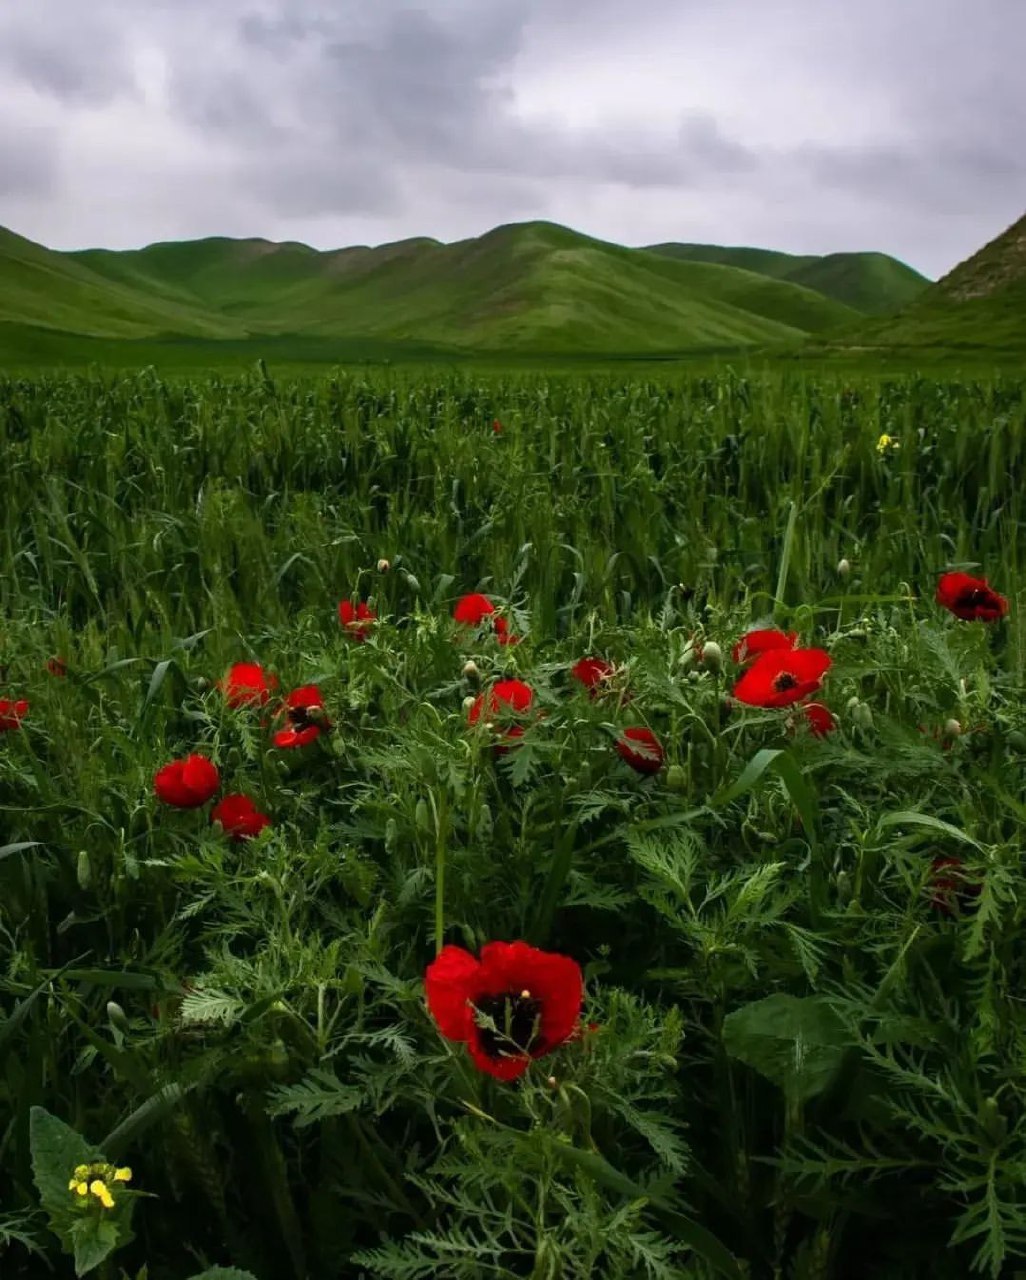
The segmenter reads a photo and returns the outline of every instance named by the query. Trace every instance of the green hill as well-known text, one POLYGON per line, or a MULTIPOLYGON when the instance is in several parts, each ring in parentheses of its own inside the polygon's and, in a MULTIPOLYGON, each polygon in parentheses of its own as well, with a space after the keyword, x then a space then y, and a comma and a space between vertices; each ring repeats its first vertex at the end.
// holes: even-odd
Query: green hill
POLYGON ((822 256, 803 256, 756 248, 667 243, 648 247, 649 252, 683 261, 708 262, 737 267, 803 286, 867 315, 884 313, 904 306, 929 288, 929 281, 909 266, 885 254, 868 252, 840 253, 822 256))
POLYGON ((839 335, 834 344, 847 347, 898 348, 1002 349, 1026 352, 1026 216, 956 267, 897 315, 860 325, 839 335))
POLYGON ((231 337, 241 332, 232 321, 193 298, 168 296, 99 274, 70 255, 51 251, 0 227, 0 321, 106 337, 130 338, 167 332, 210 338, 231 337))
MULTIPOLYGON (((60 254, 8 235, 7 241, 44 264, 15 291, 6 291, 0 320, 95 337, 204 336, 217 339, 302 337, 376 342, 453 350, 638 354, 748 347, 802 339, 842 328, 855 317, 852 309, 801 284, 718 263, 685 261, 604 242, 548 222, 501 226, 480 237, 448 244, 424 238, 323 252, 302 244, 220 238, 156 244, 134 251, 86 250, 60 254)), ((12 252, 0 262, 11 276, 12 252)))

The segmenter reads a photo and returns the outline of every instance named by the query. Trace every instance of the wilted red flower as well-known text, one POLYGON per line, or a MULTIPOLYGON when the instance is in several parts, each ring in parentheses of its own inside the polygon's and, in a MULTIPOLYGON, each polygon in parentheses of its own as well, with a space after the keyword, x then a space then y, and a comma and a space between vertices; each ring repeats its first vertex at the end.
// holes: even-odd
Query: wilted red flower
POLYGON ((443 1037, 466 1044, 477 1068, 507 1082, 523 1075, 532 1060, 549 1054, 570 1039, 577 1030, 583 998, 583 974, 576 960, 560 954, 545 952, 522 941, 488 943, 481 949, 480 960, 459 946, 446 945, 425 972, 427 1006, 443 1037))
POLYGON ((616 741, 616 749, 623 760, 639 773, 650 774, 657 773, 662 767, 665 755, 663 747, 653 732, 645 726, 635 726, 625 729, 623 735, 616 741))
POLYGON ((615 672, 614 666, 605 660, 597 657, 586 657, 579 660, 571 669, 571 676, 589 690, 592 697, 597 696, 615 672))
POLYGON ((325 730, 331 727, 326 715, 323 699, 319 689, 315 684, 298 688, 288 694, 282 709, 288 722, 286 727, 276 732, 273 739, 275 745, 281 748, 292 748, 304 746, 315 740, 325 730))
POLYGON ((226 677, 217 682, 217 688, 223 691, 228 706, 235 709, 253 705, 263 705, 267 703, 271 693, 278 685, 277 677, 266 674, 262 666, 256 663, 236 663, 230 669, 226 677))
MULTIPOLYGON (((503 735, 507 738, 518 738, 523 735, 525 726, 517 723, 509 724, 509 720, 518 715, 523 715, 529 711, 533 703, 534 693, 528 684, 515 679, 499 680, 489 691, 478 694, 468 712, 468 722, 472 725, 478 724, 484 716, 486 721, 499 720, 503 735)), ((496 749, 501 753, 507 749, 500 745, 496 749)))
POLYGON ((29 710, 29 702, 25 699, 12 700, 0 699, 0 732, 11 731, 18 729, 29 710))
POLYGON ((774 628, 751 630, 734 644, 732 651, 732 659, 735 664, 746 664, 766 652, 794 649, 797 639, 797 633, 793 632, 786 633, 774 628))
POLYGON ((976 578, 961 572, 951 572, 942 575, 939 581, 935 598, 938 603, 963 620, 972 621, 995 622, 1008 612, 1008 601, 989 586, 987 580, 976 578))
POLYGON ((833 715, 827 707, 820 703, 810 702, 801 708, 807 722, 809 730, 814 736, 823 737, 836 730, 837 723, 833 715))
POLYGON ((747 704, 762 707, 782 707, 799 701, 816 691, 820 686, 823 676, 832 664, 829 654, 819 649, 773 649, 760 655, 739 680, 733 690, 733 697, 747 704))
POLYGON ((954 856, 937 856, 932 860, 929 884, 931 905, 948 915, 956 915, 969 906, 972 900, 981 893, 981 884, 968 877, 962 860, 954 856))
POLYGON ((61 659, 57 657, 52 657, 47 660, 46 667, 47 672, 52 676, 57 677, 65 677, 67 673, 67 667, 65 662, 61 659))
POLYGON ((344 600, 339 603, 338 612, 340 621, 346 632, 360 641, 365 640, 368 632, 376 620, 377 616, 363 600, 355 606, 348 600, 344 600))
POLYGON ((232 794, 222 798, 211 812, 211 823, 220 823, 225 833, 237 841, 254 838, 266 827, 270 825, 270 817, 258 811, 252 799, 242 794, 232 794))
POLYGON ((471 593, 463 596, 458 600, 454 608, 453 617, 457 623, 470 626, 479 626, 484 618, 495 612, 495 606, 488 597, 480 593, 471 593))
POLYGON ((174 807, 185 808, 197 808, 208 802, 217 791, 220 781, 218 769, 210 760, 200 754, 190 754, 186 759, 174 761, 162 767, 154 777, 154 790, 159 800, 174 807))

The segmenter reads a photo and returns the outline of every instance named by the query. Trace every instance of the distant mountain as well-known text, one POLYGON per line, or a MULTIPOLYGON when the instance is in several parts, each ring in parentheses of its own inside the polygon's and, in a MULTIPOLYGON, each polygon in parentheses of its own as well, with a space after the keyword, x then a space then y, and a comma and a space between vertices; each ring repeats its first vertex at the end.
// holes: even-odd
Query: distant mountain
POLYGON ((886 254, 870 252, 839 253, 822 256, 803 256, 756 248, 667 243, 647 247, 650 252, 685 261, 710 262, 737 267, 801 285, 867 315, 872 315, 895 310, 910 302, 930 287, 930 281, 912 268, 886 254))
POLYGON ((322 252, 302 244, 220 238, 156 244, 133 251, 87 250, 59 254, 6 232, 0 236, 0 321, 101 338, 132 338, 176 335, 216 339, 296 336, 430 346, 449 351, 640 354, 759 346, 833 332, 857 318, 852 308, 806 285, 727 264, 688 260, 607 243, 551 223, 533 222, 498 227, 483 236, 448 244, 425 238, 322 252))
POLYGON ((985 348, 1026 351, 1026 215, 938 281, 910 305, 896 315, 860 325, 837 336, 838 345, 900 348, 904 347, 985 348))

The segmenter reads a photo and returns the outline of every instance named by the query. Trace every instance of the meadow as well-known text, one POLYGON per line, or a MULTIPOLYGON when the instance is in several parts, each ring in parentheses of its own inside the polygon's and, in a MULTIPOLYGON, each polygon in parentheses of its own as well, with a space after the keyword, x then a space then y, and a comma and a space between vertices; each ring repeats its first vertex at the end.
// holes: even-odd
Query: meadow
POLYGON ((5 1278, 91 1273, 109 1280, 529 1277, 533 1280, 959 1280, 969 1274, 1009 1280, 1026 1268, 1026 1033, 1022 823, 1026 810, 1025 381, 1018 375, 767 370, 382 371, 284 378, 261 367, 212 375, 94 372, 0 374, 0 1261, 5 1278), (946 573, 985 577, 1007 606, 971 621, 936 595, 946 573), (780 646, 754 660, 741 641, 756 629, 780 646), (749 697, 767 658, 778 663, 770 686, 749 697))

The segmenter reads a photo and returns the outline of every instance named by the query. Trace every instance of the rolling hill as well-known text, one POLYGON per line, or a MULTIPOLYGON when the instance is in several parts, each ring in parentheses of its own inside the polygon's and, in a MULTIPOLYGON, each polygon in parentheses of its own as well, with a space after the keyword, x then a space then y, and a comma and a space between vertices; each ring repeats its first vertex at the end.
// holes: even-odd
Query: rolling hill
POLYGON ((909 303, 930 287, 930 281, 905 264, 885 254, 869 252, 839 253, 821 256, 803 256, 756 248, 668 243, 648 246, 648 251, 681 261, 708 262, 737 267, 801 285, 867 315, 874 315, 895 310, 909 303))
POLYGON ((103 339, 195 338, 224 341, 294 337, 351 342, 369 341, 453 351, 648 354, 800 343, 807 335, 833 333, 858 319, 856 310, 804 284, 729 264, 687 260, 603 242, 549 222, 501 226, 479 237, 448 244, 424 238, 321 252, 303 244, 221 238, 156 244, 132 252, 95 249, 64 253, 49 250, 8 232, 0 233, 0 323, 10 335, 17 326, 24 346, 27 327, 103 339))
POLYGON ((970 351, 974 349, 997 349, 1026 352, 1026 215, 977 252, 957 266, 896 315, 862 324, 837 336, 830 346, 900 349, 946 348, 970 351))

